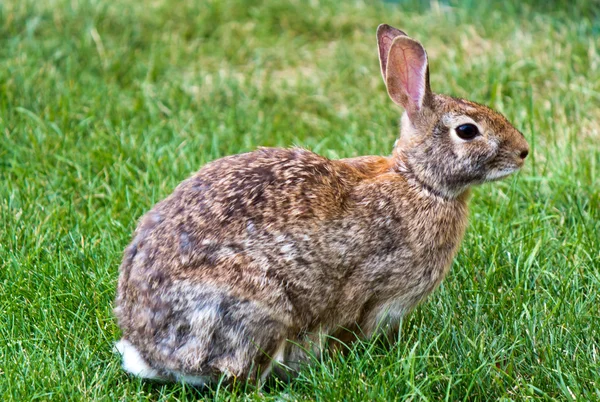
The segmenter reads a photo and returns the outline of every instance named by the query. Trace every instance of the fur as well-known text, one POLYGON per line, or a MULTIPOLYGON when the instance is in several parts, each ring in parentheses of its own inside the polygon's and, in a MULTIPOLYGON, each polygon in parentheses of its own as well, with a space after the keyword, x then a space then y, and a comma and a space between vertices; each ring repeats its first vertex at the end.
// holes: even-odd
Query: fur
POLYGON ((184 182, 140 220, 131 244, 126 248, 120 271, 115 312, 124 335, 118 346, 124 358, 124 369, 137 376, 202 384, 224 375, 230 379, 265 380, 271 371, 293 371, 319 353, 330 335, 346 340, 347 329, 369 338, 378 328, 395 329, 400 319, 437 287, 447 273, 467 226, 469 186, 503 176, 520 168, 528 147, 523 137, 502 115, 476 103, 432 93, 429 88, 427 57, 420 44, 394 28, 381 25, 378 34, 382 71, 391 98, 406 110, 402 120, 402 133, 390 157, 368 156, 333 161, 306 150, 266 148, 213 161, 184 182), (473 120, 482 134, 471 141, 456 140, 455 124, 473 120), (402 73, 411 70, 411 86, 403 87, 402 73), (411 52, 405 67, 399 52, 411 52))

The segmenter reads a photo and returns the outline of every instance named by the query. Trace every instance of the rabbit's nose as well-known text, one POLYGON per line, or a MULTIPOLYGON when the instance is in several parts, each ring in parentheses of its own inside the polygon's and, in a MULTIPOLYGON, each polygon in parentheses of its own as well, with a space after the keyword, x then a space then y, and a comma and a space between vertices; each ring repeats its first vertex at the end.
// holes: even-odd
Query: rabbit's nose
POLYGON ((519 156, 521 159, 525 159, 528 156, 529 152, 527 149, 523 150, 519 155, 519 156))

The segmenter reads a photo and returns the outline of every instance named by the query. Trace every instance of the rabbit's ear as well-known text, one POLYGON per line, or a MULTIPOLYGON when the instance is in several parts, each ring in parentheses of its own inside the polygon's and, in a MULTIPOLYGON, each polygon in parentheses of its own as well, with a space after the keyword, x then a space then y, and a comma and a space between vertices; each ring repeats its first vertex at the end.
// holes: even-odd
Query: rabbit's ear
POLYGON ((386 68, 386 84, 389 96, 397 104, 403 107, 411 118, 424 107, 430 107, 432 100, 432 94, 430 89, 429 80, 428 61, 426 52, 420 43, 406 36, 398 36, 393 41, 388 56, 388 60, 386 68))
POLYGON ((386 81, 386 69, 388 58, 389 51, 391 47, 393 41, 396 37, 401 36, 408 36, 402 31, 397 29, 386 24, 380 24, 377 30, 377 40, 378 44, 380 65, 383 78, 384 82, 386 81))

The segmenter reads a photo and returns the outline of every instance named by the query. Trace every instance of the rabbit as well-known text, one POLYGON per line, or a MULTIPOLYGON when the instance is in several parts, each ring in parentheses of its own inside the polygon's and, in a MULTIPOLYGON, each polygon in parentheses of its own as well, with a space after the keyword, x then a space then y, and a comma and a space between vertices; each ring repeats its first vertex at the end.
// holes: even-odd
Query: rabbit
POLYGON ((141 219, 120 266, 115 312, 123 336, 116 346, 122 356, 124 370, 140 377, 165 381, 181 381, 200 386, 218 381, 262 381, 279 370, 292 374, 330 345, 329 339, 347 339, 348 333, 365 340, 379 331, 398 330, 399 321, 438 286, 448 271, 466 229, 470 186, 506 177, 522 167, 530 149, 523 135, 500 114, 481 104, 431 92, 427 56, 422 44, 385 23, 376 29, 382 77, 391 100, 404 109, 401 119, 401 133, 390 156, 369 156, 331 160, 304 149, 265 148, 215 160, 186 180, 141 219))

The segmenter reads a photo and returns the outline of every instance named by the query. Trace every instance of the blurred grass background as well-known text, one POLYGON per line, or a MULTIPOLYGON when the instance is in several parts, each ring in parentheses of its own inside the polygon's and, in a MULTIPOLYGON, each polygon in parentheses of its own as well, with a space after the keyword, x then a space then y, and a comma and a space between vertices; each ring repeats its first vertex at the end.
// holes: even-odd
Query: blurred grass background
POLYGON ((0 312, 0 394, 4 400, 189 400, 203 398, 221 400, 488 400, 561 399, 600 400, 600 189, 600 107, 600 7, 596 1, 399 1, 379 2, 319 0, 304 1, 30 0, 0 2, 0 312), (520 175, 475 189, 471 207, 471 224, 452 270, 440 289, 404 321, 397 345, 373 342, 356 345, 347 355, 326 356, 292 382, 259 389, 243 385, 200 392, 181 385, 157 385, 126 377, 111 349, 119 334, 111 310, 120 258, 140 215, 172 191, 175 185, 211 159, 264 146, 302 146, 332 158, 389 153, 396 137, 399 112, 388 99, 379 72, 374 30, 382 21, 398 27, 422 42, 429 53, 433 91, 469 98, 499 109, 524 132, 534 152, 520 175))

